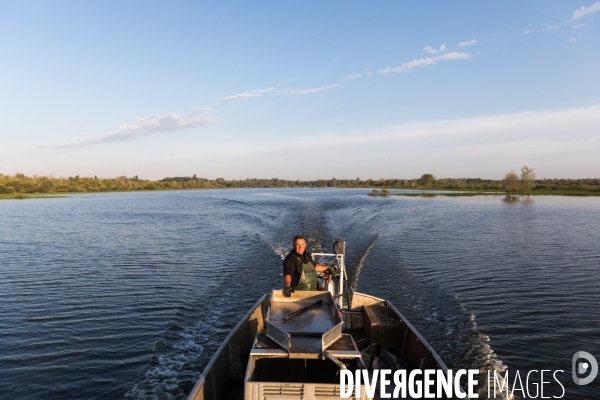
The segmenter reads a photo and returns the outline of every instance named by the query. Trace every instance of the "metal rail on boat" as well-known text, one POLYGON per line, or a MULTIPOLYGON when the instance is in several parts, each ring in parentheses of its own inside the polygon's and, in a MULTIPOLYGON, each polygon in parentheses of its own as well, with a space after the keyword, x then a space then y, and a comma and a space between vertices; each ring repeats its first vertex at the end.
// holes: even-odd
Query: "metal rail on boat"
MULTIPOLYGON (((343 307, 343 302, 344 284, 347 283, 347 277, 345 263, 345 255, 343 245, 341 245, 340 253, 313 253, 312 256, 315 257, 335 257, 339 270, 339 280, 337 288, 331 287, 330 291, 331 291, 333 295, 337 297, 337 301, 340 311, 343 307)), ((335 244, 334 247, 335 250, 335 244)))

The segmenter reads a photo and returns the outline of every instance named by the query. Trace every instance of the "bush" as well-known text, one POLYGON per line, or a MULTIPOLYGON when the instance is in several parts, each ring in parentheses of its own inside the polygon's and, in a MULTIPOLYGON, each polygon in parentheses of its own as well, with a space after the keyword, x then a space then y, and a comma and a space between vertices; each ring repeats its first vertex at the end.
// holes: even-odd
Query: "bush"
POLYGON ((7 187, 13 187, 16 192, 18 192, 21 190, 22 186, 20 182, 15 180, 11 180, 3 184, 7 187))
POLYGON ((0 194, 12 194, 16 193, 16 191, 13 187, 9 186, 7 187, 3 185, 0 185, 0 194))

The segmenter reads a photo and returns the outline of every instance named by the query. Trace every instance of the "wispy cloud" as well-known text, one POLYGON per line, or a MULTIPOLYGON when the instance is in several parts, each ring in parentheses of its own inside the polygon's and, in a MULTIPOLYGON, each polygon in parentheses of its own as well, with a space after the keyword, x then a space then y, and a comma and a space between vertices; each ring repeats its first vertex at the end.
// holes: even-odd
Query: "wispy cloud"
POLYGON ((427 46, 423 48, 423 51, 426 53, 431 54, 435 54, 446 51, 447 49, 446 45, 444 44, 442 44, 438 49, 427 46))
POLYGON ((600 11, 600 1, 598 1, 587 7, 583 6, 573 12, 573 17, 569 20, 572 21, 577 20, 587 15, 600 11))
POLYGON ((303 95, 316 93, 334 88, 341 87, 343 86, 340 84, 331 84, 333 85, 329 85, 321 87, 305 89, 288 89, 282 92, 285 92, 291 95, 297 96, 298 95, 303 95))
POLYGON ((476 39, 472 39, 472 40, 461 42, 457 45, 460 47, 470 46, 474 45, 478 43, 476 39))
POLYGON ((576 42, 576 39, 572 37, 570 38, 569 39, 570 44, 571 43, 576 42))
POLYGON ((359 73, 354 73, 356 74, 349 75, 341 79, 344 80, 351 80, 359 78, 363 75, 359 73))
POLYGON ((453 52, 437 56, 418 59, 403 64, 397 67, 393 68, 388 67, 384 69, 377 71, 381 74, 387 74, 394 73, 406 72, 414 68, 429 66, 441 61, 458 60, 470 59, 471 55, 463 52, 453 52))
MULTIPOLYGON (((543 32, 553 30, 560 28, 574 21, 576 21, 586 16, 594 13, 600 11, 600 1, 597 1, 588 7, 583 6, 573 12, 573 16, 567 21, 553 25, 547 26, 541 31, 543 32)), ((578 27, 582 26, 576 25, 578 27)))
POLYGON ((51 145, 46 147, 58 149, 61 148, 73 148, 82 147, 100 144, 135 140, 154 133, 167 132, 171 132, 205 126, 220 121, 220 119, 209 115, 212 110, 211 108, 199 108, 181 115, 171 112, 160 115, 155 114, 143 117, 134 117, 134 124, 123 124, 119 126, 117 130, 100 135, 92 135, 85 138, 67 143, 51 145))
POLYGON ((522 33, 525 35, 527 35, 533 33, 533 31, 531 30, 526 30, 522 33))
POLYGON ((577 24, 573 26, 574 29, 578 29, 583 27, 586 25, 584 24, 577 24))
POLYGON ((270 88, 254 90, 237 94, 235 95, 223 97, 217 100, 220 102, 224 102, 225 103, 229 102, 233 102, 249 98, 262 96, 262 94, 275 91, 275 87, 268 87, 270 88))
POLYGON ((542 29, 542 32, 550 31, 551 30, 555 30, 564 26, 568 23, 560 23, 550 26, 546 26, 546 27, 542 29))

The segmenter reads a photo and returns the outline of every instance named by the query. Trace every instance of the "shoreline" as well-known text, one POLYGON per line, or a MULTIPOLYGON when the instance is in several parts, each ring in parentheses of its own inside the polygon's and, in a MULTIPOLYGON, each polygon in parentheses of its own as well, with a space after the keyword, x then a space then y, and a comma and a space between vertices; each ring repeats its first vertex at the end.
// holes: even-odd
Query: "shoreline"
MULTIPOLYGON (((239 189, 298 189, 296 188, 226 188, 197 188, 150 190, 134 190, 75 192, 59 192, 0 194, 0 200, 16 200, 58 198, 66 198, 72 195, 87 195, 107 193, 128 193, 151 192, 176 191, 197 190, 216 190, 239 189)), ((495 196, 506 197, 506 192, 498 191, 493 191, 482 189, 478 190, 444 189, 390 189, 393 190, 402 190, 408 192, 402 193, 389 193, 389 196, 420 197, 430 198, 439 196, 452 197, 495 196)), ((580 190, 576 189, 570 190, 566 189, 562 190, 545 190, 532 190, 529 196, 557 196, 580 197, 600 197, 600 190, 580 190)), ((378 188, 346 188, 330 187, 326 189, 359 189, 370 190, 378 188)), ((304 187, 307 189, 315 189, 320 187, 304 187)), ((516 196, 511 197, 527 197, 526 195, 516 196)))
MULTIPOLYGON (((416 189, 422 192, 419 193, 402 193, 390 194, 390 196, 424 197, 435 197, 439 196, 456 197, 488 196, 516 197, 514 198, 523 197, 528 197, 528 195, 509 195, 505 192, 476 191, 450 192, 451 191, 446 192, 438 191, 440 192, 423 191, 423 189, 416 189)), ((529 196, 557 196, 580 197, 600 197, 600 190, 532 190, 529 196)))

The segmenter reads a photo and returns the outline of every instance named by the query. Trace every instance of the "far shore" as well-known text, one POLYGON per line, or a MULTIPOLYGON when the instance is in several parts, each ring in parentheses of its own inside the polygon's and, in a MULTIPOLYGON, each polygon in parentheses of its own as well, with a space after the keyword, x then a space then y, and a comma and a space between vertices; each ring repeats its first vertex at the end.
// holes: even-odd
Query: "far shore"
MULTIPOLYGON (((423 189, 419 188, 411 189, 407 188, 405 189, 390 189, 405 191, 402 193, 389 193, 389 196, 422 197, 428 198, 440 196, 455 197, 492 196, 511 197, 516 198, 519 196, 507 196, 506 191, 482 189, 472 189, 468 190, 460 189, 423 189)), ((45 198, 65 198, 74 195, 89 195, 105 193, 113 193, 148 192, 190 190, 209 190, 207 189, 189 189, 143 190, 130 191, 126 190, 117 190, 97 192, 55 192, 33 193, 0 194, 0 200, 44 199, 45 198)), ((540 190, 532 189, 529 196, 560 196, 591 197, 600 196, 600 190, 540 190)), ((340 188, 330 187, 327 189, 350 189, 348 188, 340 188)), ((223 188, 214 188, 211 190, 218 189, 232 189, 225 187, 223 188)), ((376 188, 354 188, 357 189, 378 189, 376 188)), ((328 188, 326 187, 305 187, 308 188, 328 188)), ((288 189, 286 188, 267 188, 270 189, 288 189)))
POLYGON ((135 192, 243 188, 314 188, 347 189, 373 189, 368 195, 387 197, 391 190, 400 191, 392 195, 429 197, 442 196, 506 196, 510 198, 534 195, 583 196, 600 196, 600 178, 572 179, 536 179, 532 168, 523 166, 520 177, 512 170, 501 180, 474 178, 437 178, 431 174, 423 174, 420 178, 412 179, 337 179, 297 180, 252 178, 228 180, 223 178, 211 179, 203 178, 196 175, 169 177, 156 181, 141 179, 136 175, 132 177, 121 176, 113 178, 71 176, 67 177, 40 176, 36 175, 30 176, 18 173, 12 176, 0 173, 0 199, 14 199, 63 197, 73 194, 90 193, 135 192))
MULTIPOLYGON (((403 193, 389 194, 392 196, 426 197, 446 196, 451 197, 487 196, 507 196, 506 192, 502 191, 478 190, 471 190, 467 191, 455 190, 429 191, 421 189, 415 189, 415 193, 403 193)), ((579 197, 600 196, 600 190, 535 190, 531 190, 530 196, 574 196, 579 197)))

